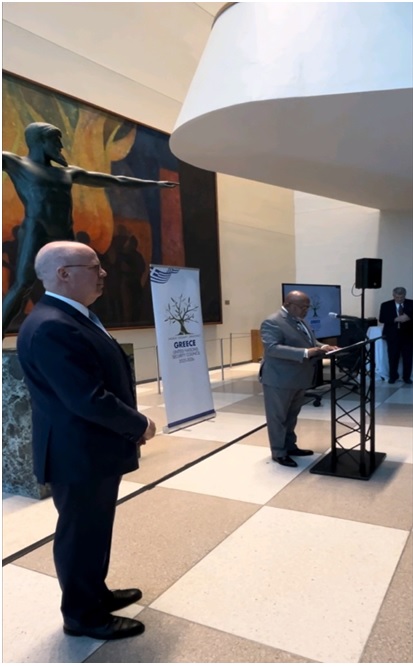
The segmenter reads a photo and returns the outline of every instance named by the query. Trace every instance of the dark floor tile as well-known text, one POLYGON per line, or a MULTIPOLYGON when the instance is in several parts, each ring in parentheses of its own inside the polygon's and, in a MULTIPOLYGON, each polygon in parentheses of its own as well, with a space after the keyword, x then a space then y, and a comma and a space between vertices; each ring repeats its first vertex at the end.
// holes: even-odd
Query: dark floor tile
POLYGON ((412 565, 413 561, 412 552, 412 536, 410 536, 392 580, 361 658, 360 663, 404 663, 413 664, 413 623, 412 586, 413 578, 412 565))
POLYGON ((84 662, 91 663, 214 663, 312 663, 309 659, 267 646, 160 612, 148 608, 139 614, 138 619, 145 623, 146 629, 144 635, 119 642, 107 642, 84 662))
POLYGON ((406 498, 413 498, 413 465, 385 460, 368 480, 359 480, 314 474, 308 471, 295 479, 269 502, 271 506, 329 516, 405 530, 411 530, 413 521, 411 502, 406 504, 406 498))

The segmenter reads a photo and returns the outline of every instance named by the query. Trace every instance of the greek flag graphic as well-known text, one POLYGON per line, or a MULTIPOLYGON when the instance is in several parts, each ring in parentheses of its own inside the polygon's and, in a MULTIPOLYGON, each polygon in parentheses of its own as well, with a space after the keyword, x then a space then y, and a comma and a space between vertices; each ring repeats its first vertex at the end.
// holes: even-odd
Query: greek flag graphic
POLYGON ((151 282, 157 283, 159 284, 163 284, 167 283, 172 275, 179 272, 179 268, 168 267, 162 268, 158 266, 150 266, 150 278, 151 282))

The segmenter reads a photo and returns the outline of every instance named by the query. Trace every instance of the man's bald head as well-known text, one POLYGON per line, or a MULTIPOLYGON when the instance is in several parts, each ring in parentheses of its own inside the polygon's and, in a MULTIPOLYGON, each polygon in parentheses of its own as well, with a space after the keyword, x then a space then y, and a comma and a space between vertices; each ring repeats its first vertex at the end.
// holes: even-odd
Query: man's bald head
POLYGON ((56 291, 56 287, 59 283, 59 279, 57 273, 59 268, 72 264, 80 263, 90 261, 90 259, 96 256, 94 251, 89 247, 84 244, 78 242, 64 241, 55 241, 47 244, 40 249, 36 256, 34 266, 37 277, 41 280, 46 290, 56 291))
POLYGON ((310 300, 309 296, 305 293, 297 290, 295 290, 288 293, 285 298, 283 305, 290 315, 296 318, 304 319, 307 313, 310 306, 310 300))
POLYGON ((38 253, 35 260, 35 270, 37 275, 43 283, 46 290, 54 294, 66 297, 80 303, 87 307, 103 294, 104 280, 107 274, 101 265, 95 251, 90 247, 79 242, 63 241, 48 243, 38 253))
POLYGON ((284 305, 285 306, 289 305, 290 304, 296 304, 300 305, 304 303, 305 302, 309 302, 310 300, 307 294, 301 291, 295 290, 288 293, 285 298, 284 305))

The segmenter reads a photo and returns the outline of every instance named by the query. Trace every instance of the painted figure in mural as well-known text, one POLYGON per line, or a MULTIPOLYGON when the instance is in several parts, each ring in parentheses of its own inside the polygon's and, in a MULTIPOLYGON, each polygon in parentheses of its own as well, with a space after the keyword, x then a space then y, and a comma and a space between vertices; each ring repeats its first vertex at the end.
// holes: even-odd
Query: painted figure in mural
POLYGON ((71 191, 74 184, 102 188, 112 185, 134 188, 157 186, 163 188, 173 188, 180 184, 174 182, 146 180, 132 177, 120 176, 88 171, 76 166, 68 165, 62 153, 62 132, 56 127, 46 123, 35 122, 28 125, 25 130, 25 137, 29 152, 25 158, 9 152, 3 152, 3 169, 9 176, 24 207, 25 213, 17 234, 17 257, 15 269, 15 279, 3 301, 3 336, 14 319, 25 307, 36 279, 34 268, 34 259, 37 253, 46 243, 62 240, 74 240, 71 191), (60 166, 53 166, 52 161, 60 166))

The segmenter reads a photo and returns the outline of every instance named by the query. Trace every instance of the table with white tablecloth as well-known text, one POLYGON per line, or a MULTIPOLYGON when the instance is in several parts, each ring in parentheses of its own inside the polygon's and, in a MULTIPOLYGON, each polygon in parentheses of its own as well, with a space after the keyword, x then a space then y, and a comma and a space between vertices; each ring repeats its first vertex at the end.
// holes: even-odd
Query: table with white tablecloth
MULTIPOLYGON (((386 340, 382 338, 381 340, 377 340, 375 344, 376 379, 389 380, 389 365, 387 348, 387 344, 386 340)), ((370 326, 367 331, 367 337, 370 339, 376 338, 382 336, 383 326, 370 326)), ((402 362, 400 359, 399 366, 399 374, 402 375, 402 362)))

